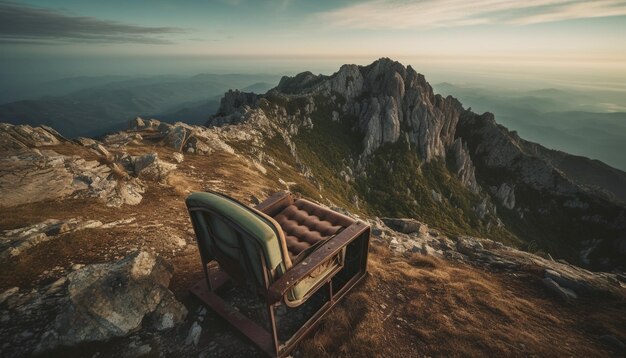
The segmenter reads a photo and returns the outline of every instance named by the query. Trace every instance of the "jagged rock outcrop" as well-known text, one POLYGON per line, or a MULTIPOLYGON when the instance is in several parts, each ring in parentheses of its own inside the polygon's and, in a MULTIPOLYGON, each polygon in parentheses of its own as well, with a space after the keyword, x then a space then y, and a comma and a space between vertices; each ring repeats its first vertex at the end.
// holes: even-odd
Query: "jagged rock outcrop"
POLYGON ((33 127, 26 125, 13 125, 5 123, 0 123, 0 152, 12 150, 22 149, 30 147, 38 147, 56 145, 67 140, 53 129, 47 126, 33 127))
POLYGON ((205 155, 210 154, 216 151, 222 151, 233 154, 234 153, 234 149, 224 141, 224 138, 229 138, 231 133, 220 132, 219 134, 214 131, 199 127, 194 127, 190 137, 187 141, 183 149, 183 151, 188 153, 205 155))
POLYGON ((238 109, 247 104, 254 104, 260 97, 256 94, 248 92, 244 92, 237 90, 229 90, 222 98, 220 102, 220 109, 221 114, 227 115, 237 111, 238 109))
MULTIPOLYGON (((365 161, 383 145, 404 140, 427 162, 437 158, 444 159, 453 146, 457 121, 463 109, 460 103, 452 97, 445 98, 435 94, 423 76, 411 68, 384 57, 368 66, 344 65, 332 76, 316 75, 306 72, 290 77, 283 77, 277 87, 262 96, 232 90, 226 93, 217 114, 206 123, 210 127, 243 123, 253 118, 260 118, 259 111, 279 123, 289 136, 280 135, 291 149, 289 137, 297 135, 301 129, 313 128, 315 124, 310 117, 317 111, 330 109, 329 114, 333 121, 345 121, 362 135, 361 158, 353 169, 362 173, 365 161)), ((458 166, 458 174, 462 182, 472 191, 478 192, 478 185, 474 177, 471 159, 459 152, 453 152, 458 166)), ((306 166, 298 164, 306 176, 313 178, 306 166)), ((292 152, 298 163, 297 149, 294 145, 292 152)))
POLYGON ((140 143, 143 138, 140 134, 124 131, 118 132, 106 135, 102 140, 102 142, 111 147, 119 148, 124 147, 130 144, 134 144, 136 145, 140 143))
MULTIPOLYGON (((42 200, 51 199, 67 196, 88 185, 84 182, 74 182, 74 176, 67 167, 71 165, 72 159, 49 150, 41 150, 25 150, 9 157, 0 157, 0 206, 13 206, 42 200), (17 183, 22 183, 18 187, 17 183)), ((89 163, 90 168, 98 170, 97 176, 101 177, 108 174, 108 167, 98 168, 97 163, 89 163)))
POLYGON ((169 126, 162 124, 160 127, 162 132, 165 136, 163 140, 164 144, 169 147, 173 148, 179 151, 182 151, 185 145, 191 136, 193 128, 185 124, 180 123, 173 126, 169 126))
POLYGON ((9 156, 0 156, 0 206, 14 206, 29 203, 66 197, 93 197, 103 199, 108 205, 117 206, 125 204, 133 205, 140 202, 144 188, 142 183, 136 180, 120 181, 108 166, 95 161, 86 160, 78 156, 66 156, 50 150, 26 149, 9 156))
POLYGON ((131 124, 134 130, 122 131, 105 136, 101 142, 92 139, 80 138, 73 142, 66 140, 52 129, 44 127, 15 126, 6 124, 0 124, 0 148, 7 149, 0 152, 0 206, 14 206, 48 200, 64 198, 99 198, 109 206, 134 205, 141 203, 146 184, 141 180, 162 181, 177 165, 161 160, 155 153, 138 156, 132 156, 126 153, 126 146, 144 144, 144 135, 149 140, 184 152, 198 154, 208 154, 218 151, 234 153, 233 149, 222 139, 241 136, 233 131, 212 130, 202 127, 178 123, 173 125, 152 120, 145 121, 137 117, 131 124), (65 142, 71 146, 66 146, 64 153, 74 145, 86 147, 97 156, 98 160, 86 160, 78 147, 74 150, 78 155, 57 153, 53 148, 65 142))
POLYGON ((568 176, 543 155, 537 155, 542 151, 537 144, 527 142, 520 138, 516 132, 511 132, 496 123, 493 114, 489 113, 478 115, 471 112, 465 112, 458 123, 457 136, 467 142, 467 148, 475 167, 478 179, 489 191, 500 205, 508 209, 517 209, 516 218, 527 228, 525 234, 529 236, 529 240, 547 236, 551 241, 559 237, 571 246, 581 245, 579 261, 597 269, 623 268, 623 263, 626 257, 626 248, 621 245, 626 235, 626 207, 607 198, 601 193, 568 176), (600 240, 592 244, 591 238, 600 240))
POLYGON ((502 183, 499 187, 490 187, 492 193, 499 201, 501 205, 508 209, 513 209, 515 206, 515 197, 514 186, 511 186, 506 183, 502 183))
POLYGON ((131 121, 129 126, 133 132, 122 132, 127 139, 126 145, 142 134, 148 139, 154 141, 158 141, 161 145, 172 148, 178 151, 195 154, 210 154, 217 150, 221 150, 233 153, 235 152, 229 145, 224 142, 223 137, 228 137, 227 135, 222 136, 213 130, 198 126, 194 126, 179 122, 173 124, 163 123, 153 119, 145 121, 139 117, 131 121))
POLYGON ((215 151, 235 152, 223 139, 241 136, 233 131, 211 130, 203 127, 187 125, 183 123, 167 124, 152 119, 145 121, 138 117, 129 124, 133 130, 116 132, 103 137, 101 142, 86 138, 80 138, 72 142, 65 139, 52 129, 45 127, 15 126, 7 124, 0 124, 0 177, 0 206, 14 206, 48 200, 64 198, 99 198, 109 206, 135 205, 141 202, 146 186, 142 180, 161 181, 177 166, 160 159, 155 153, 138 156, 132 156, 126 153, 126 146, 144 144, 144 136, 149 140, 187 153, 202 154, 209 154, 215 151), (66 153, 74 145, 86 147, 97 156, 98 160, 88 160, 83 158, 83 152, 75 148, 76 155, 58 153, 53 148, 63 143, 68 144, 62 153, 66 153))
POLYGON ((451 159, 454 164, 454 171, 457 177, 461 182, 464 185, 474 193, 478 193, 480 189, 475 176, 475 168, 472 162, 468 149, 467 144, 463 142, 461 138, 457 138, 454 142, 451 149, 452 155, 451 159))
POLYGON ((65 220, 49 219, 40 223, 12 230, 0 231, 0 259, 17 256, 26 250, 41 243, 52 239, 60 235, 82 230, 103 227, 103 222, 96 220, 83 220, 77 218, 65 220))
POLYGON ((538 190, 546 190, 564 195, 571 195, 581 190, 578 185, 570 180, 547 162, 529 153, 524 150, 522 141, 515 132, 510 132, 505 128, 496 124, 493 114, 489 113, 478 115, 466 111, 459 124, 459 135, 470 143, 470 153, 474 158, 478 158, 484 166, 492 168, 500 168, 506 171, 515 173, 517 178, 538 190))
POLYGON ((161 124, 162 123, 158 120, 154 119, 144 120, 144 119, 140 117, 136 117, 135 119, 129 121, 129 129, 134 130, 158 130, 158 129, 161 124))
POLYGON ((3 294, 3 301, 0 306, 3 315, 8 315, 11 324, 3 323, 0 332, 1 341, 9 343, 3 346, 3 356, 21 356, 36 353, 42 354, 60 346, 72 346, 85 342, 107 341, 113 338, 125 336, 142 328, 142 323, 153 323, 148 329, 161 330, 171 328, 183 321, 187 313, 186 308, 176 300, 172 292, 167 288, 172 275, 172 267, 161 258, 148 252, 138 251, 116 262, 88 265, 78 269, 52 283, 37 290, 30 291, 15 289, 3 294), (30 330, 25 333, 22 329, 26 324, 30 330))

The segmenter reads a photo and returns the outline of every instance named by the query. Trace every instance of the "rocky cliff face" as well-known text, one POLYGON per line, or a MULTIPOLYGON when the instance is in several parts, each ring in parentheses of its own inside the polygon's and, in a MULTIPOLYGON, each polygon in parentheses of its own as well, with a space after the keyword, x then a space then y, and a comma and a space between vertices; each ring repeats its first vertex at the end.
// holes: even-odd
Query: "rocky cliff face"
MULTIPOLYGON (((479 180, 491 193, 502 209, 500 214, 510 226, 523 224, 525 228, 518 230, 524 235, 538 241, 545 240, 561 241, 563 246, 569 245, 574 250, 578 250, 582 258, 590 250, 595 252, 593 266, 597 268, 620 267, 626 255, 626 234, 625 207, 618 202, 608 199, 603 193, 579 180, 566 174, 547 157, 540 154, 549 151, 539 145, 525 141, 516 134, 497 124, 493 115, 489 113, 479 115, 466 111, 459 121, 457 135, 467 141, 469 152, 473 159, 479 180)), ((596 175, 602 176, 604 172, 600 171, 596 175)))
MULTIPOLYGON (((226 93, 219 112, 206 123, 210 126, 240 123, 261 116, 285 129, 283 136, 295 157, 303 145, 292 138, 314 131, 326 119, 343 124, 360 143, 356 158, 344 157, 342 161, 360 178, 372 178, 367 168, 388 147, 403 146, 419 157, 420 162, 406 170, 421 173, 423 163, 444 162, 451 174, 470 192, 479 197, 470 201, 476 216, 488 227, 500 227, 504 221, 506 228, 522 239, 550 250, 547 242, 556 236, 562 243, 555 246, 570 246, 581 252, 588 249, 585 236, 601 237, 609 247, 619 248, 619 255, 598 265, 609 268, 626 256, 623 241, 626 236, 624 206, 603 195, 602 191, 619 192, 617 183, 623 181, 620 176, 605 169, 599 169, 598 177, 608 173, 612 181, 602 189, 601 181, 580 175, 568 175, 564 171, 563 159, 558 160, 540 145, 526 142, 496 123, 492 113, 479 115, 464 109, 460 102, 451 96, 445 98, 435 93, 424 77, 409 66, 384 58, 367 66, 343 65, 338 72, 328 76, 305 72, 292 77, 283 77, 277 87, 262 95, 233 91, 226 93), (579 233, 569 238, 571 231, 542 225, 542 233, 528 229, 543 218, 563 218, 563 225, 577 228, 579 233), (584 234, 580 234, 579 220, 586 221, 584 234), (569 212, 573 206, 580 210, 576 213, 569 212), (543 204, 538 199, 543 196, 545 200, 543 204)), ((438 203, 458 207, 459 197, 441 195, 440 190, 433 189, 432 198, 438 203)), ((356 194, 366 198, 370 195, 368 189, 356 194)), ((366 179, 363 185, 369 187, 371 183, 366 179)), ((320 140, 337 140, 329 136, 320 140)), ((303 168, 309 172, 306 163, 301 163, 303 168)), ((563 252, 569 258, 577 255, 563 252)))
MULTIPOLYGON (((269 92, 265 97, 282 96, 289 98, 305 98, 311 103, 298 114, 305 117, 315 110, 315 101, 309 101, 319 95, 331 98, 338 115, 353 118, 355 128, 364 134, 362 143, 364 156, 370 155, 384 144, 397 142, 401 135, 406 136, 410 143, 416 147, 421 157, 427 162, 435 158, 446 158, 446 149, 453 144, 456 124, 463 109, 459 101, 450 96, 446 98, 436 94, 423 76, 410 67, 388 59, 381 59, 368 66, 343 65, 338 72, 330 76, 314 75, 309 72, 302 73, 294 77, 283 77, 277 87, 269 92)), ((225 123, 236 123, 242 116, 235 116, 227 119, 223 117, 240 113, 243 105, 253 106, 258 105, 259 96, 234 91, 226 93, 217 116, 209 121, 209 125, 225 123)))

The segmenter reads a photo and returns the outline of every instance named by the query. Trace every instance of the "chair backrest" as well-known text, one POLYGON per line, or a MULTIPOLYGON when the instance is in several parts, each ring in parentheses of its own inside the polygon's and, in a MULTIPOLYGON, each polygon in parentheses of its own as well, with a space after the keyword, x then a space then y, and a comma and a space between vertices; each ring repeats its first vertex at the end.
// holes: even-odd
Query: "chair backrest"
POLYGON ((282 253, 279 239, 282 235, 281 229, 272 219, 257 211, 225 195, 214 192, 201 192, 191 194, 186 200, 202 258, 205 263, 215 259, 230 277, 242 283, 252 284, 263 291, 276 278, 284 273, 290 267, 290 261, 286 263, 282 253))

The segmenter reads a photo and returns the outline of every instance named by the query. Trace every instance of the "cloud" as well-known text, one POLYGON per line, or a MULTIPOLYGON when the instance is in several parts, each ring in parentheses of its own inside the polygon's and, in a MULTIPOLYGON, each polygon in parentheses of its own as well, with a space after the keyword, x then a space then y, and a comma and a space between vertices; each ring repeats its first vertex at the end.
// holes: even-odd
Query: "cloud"
POLYGON ((152 27, 140 26, 98 19, 93 17, 73 16, 55 10, 25 6, 9 2, 0 2, 0 43, 28 43, 33 44, 67 42, 123 43, 168 44, 172 42, 166 38, 168 35, 186 32, 182 29, 171 27, 152 27))
POLYGON ((585 18, 619 16, 626 15, 626 0, 593 0, 589 1, 573 0, 443 0, 404 1, 396 0, 385 1, 381 0, 372 0, 356 4, 319 14, 323 19, 338 27, 361 29, 407 29, 411 28, 420 29, 487 24, 498 24, 523 25, 585 18))

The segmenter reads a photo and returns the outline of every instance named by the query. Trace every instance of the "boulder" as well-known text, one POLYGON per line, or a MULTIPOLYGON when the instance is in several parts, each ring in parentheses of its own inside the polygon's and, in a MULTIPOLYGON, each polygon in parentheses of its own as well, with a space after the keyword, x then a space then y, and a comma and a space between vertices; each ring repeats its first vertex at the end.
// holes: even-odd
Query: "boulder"
POLYGON ((83 146, 87 147, 91 147, 97 144, 97 143, 94 139, 82 137, 78 137, 74 139, 75 142, 83 146))
POLYGON ((428 226, 421 222, 413 219, 401 218, 382 218, 383 223, 390 228, 396 231, 406 234, 417 233, 420 235, 428 235, 428 226))
POLYGON ((124 205, 136 205, 140 203, 143 198, 143 194, 145 191, 145 184, 140 179, 134 178, 127 179, 129 180, 118 181, 118 184, 112 192, 107 193, 105 198, 107 206, 116 207, 124 205))
POLYGON ((457 251, 468 256, 472 256, 483 251, 483 246, 479 240, 475 238, 466 236, 460 236, 456 238, 456 247, 457 251))
POLYGON ((178 151, 182 150, 185 144, 191 136, 192 131, 189 126, 178 124, 168 130, 166 135, 163 141, 165 145, 174 149, 178 151))
POLYGON ((101 144, 97 143, 94 143, 91 147, 92 150, 101 158, 107 161, 109 161, 113 160, 113 156, 109 150, 101 144))
POLYGON ((172 170, 176 169, 176 165, 162 161, 158 157, 157 153, 150 153, 134 158, 134 173, 138 178, 159 181, 163 180, 172 170))
POLYGON ((197 137, 195 136, 194 136, 189 139, 185 145, 185 151, 189 153, 196 154, 209 154, 213 152, 213 149, 208 145, 197 137))
POLYGON ((156 129, 163 135, 167 135, 167 134, 173 127, 173 125, 168 123, 166 123, 162 122, 164 123, 159 123, 156 129))
POLYGON ((474 207, 474 211, 477 216, 481 219, 484 219, 490 212, 488 207, 488 203, 487 198, 484 198, 481 202, 474 207))
POLYGON ((174 153, 172 153, 172 159, 177 163, 182 163, 184 160, 184 155, 182 153, 176 152, 174 153))
POLYGON ((194 346, 198 344, 202 330, 202 328, 198 322, 194 322, 189 332, 185 341, 185 345, 189 345, 193 344, 194 346))
POLYGON ((129 128, 133 130, 140 130, 147 126, 146 125, 144 121, 141 117, 137 117, 134 119, 129 121, 129 128))
POLYGON ((543 285, 551 291, 559 295, 564 301, 568 302, 572 300, 577 298, 576 293, 572 290, 561 286, 550 278, 546 277, 542 281, 543 285))
POLYGON ((443 196, 439 193, 433 189, 431 189, 431 196, 434 201, 440 203, 443 201, 443 196))
POLYGON ((151 253, 138 251, 116 262, 88 265, 77 270, 49 285, 34 291, 10 292, 3 307, 8 307, 9 321, 0 327, 0 339, 5 343, 3 347, 3 356, 25 356, 44 353, 61 346, 73 346, 87 342, 105 342, 113 338, 126 336, 141 329, 154 330, 162 330, 171 328, 182 322, 188 314, 185 306, 178 302, 168 287, 172 274, 172 267, 161 258, 151 253), (23 331, 25 327, 29 329, 28 334, 23 331))
POLYGON ((133 132, 123 131, 107 135, 102 139, 102 142, 107 145, 114 147, 122 147, 132 143, 132 144, 136 144, 140 142, 143 138, 139 133, 133 132))
POLYGON ((159 126, 161 125, 161 122, 159 120, 155 119, 148 119, 150 120, 144 121, 146 125, 146 129, 153 130, 158 130, 159 126))

